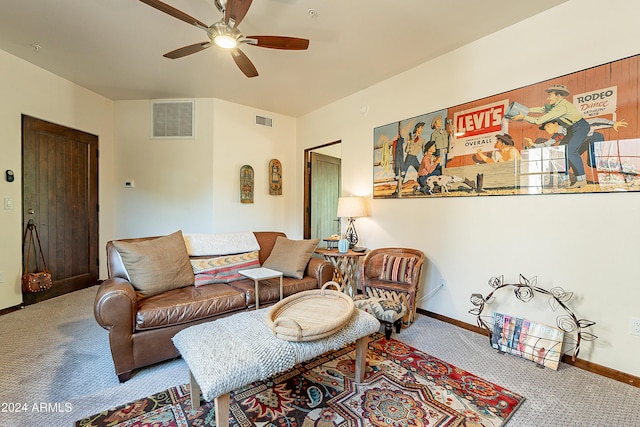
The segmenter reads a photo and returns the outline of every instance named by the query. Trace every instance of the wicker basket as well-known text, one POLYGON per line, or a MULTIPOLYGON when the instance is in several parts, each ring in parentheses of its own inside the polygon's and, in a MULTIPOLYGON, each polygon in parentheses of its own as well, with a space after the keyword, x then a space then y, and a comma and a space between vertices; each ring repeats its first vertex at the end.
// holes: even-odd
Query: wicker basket
POLYGON ((277 338, 289 341, 302 342, 320 339, 335 333, 345 325, 351 318, 355 309, 353 300, 347 295, 341 292, 341 288, 339 284, 333 281, 325 283, 321 289, 306 291, 289 296, 273 306, 268 312, 266 321, 267 325, 277 338), (329 286, 335 286, 337 290, 326 289, 329 286))

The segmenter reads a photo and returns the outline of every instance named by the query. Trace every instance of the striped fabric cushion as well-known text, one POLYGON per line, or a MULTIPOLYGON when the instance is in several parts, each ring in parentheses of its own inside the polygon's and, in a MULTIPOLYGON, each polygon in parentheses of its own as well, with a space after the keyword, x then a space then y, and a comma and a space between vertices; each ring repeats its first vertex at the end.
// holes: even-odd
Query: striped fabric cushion
POLYGON ((383 257, 382 267, 379 279, 389 281, 401 283, 410 283, 417 260, 417 257, 398 257, 385 254, 383 257))
POLYGON ((260 267, 258 250, 246 253, 203 259, 192 259, 190 260, 195 276, 195 286, 197 287, 214 283, 226 283, 244 278, 239 272, 240 270, 260 267))

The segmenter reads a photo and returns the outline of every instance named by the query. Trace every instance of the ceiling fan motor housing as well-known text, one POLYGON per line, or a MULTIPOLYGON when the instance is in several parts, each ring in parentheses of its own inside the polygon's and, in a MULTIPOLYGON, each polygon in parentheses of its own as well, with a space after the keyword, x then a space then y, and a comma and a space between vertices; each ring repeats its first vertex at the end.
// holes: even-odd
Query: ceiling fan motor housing
POLYGON ((208 34, 211 41, 224 48, 232 48, 236 46, 240 41, 243 36, 237 28, 232 28, 226 24, 222 20, 212 25, 207 31, 208 34))

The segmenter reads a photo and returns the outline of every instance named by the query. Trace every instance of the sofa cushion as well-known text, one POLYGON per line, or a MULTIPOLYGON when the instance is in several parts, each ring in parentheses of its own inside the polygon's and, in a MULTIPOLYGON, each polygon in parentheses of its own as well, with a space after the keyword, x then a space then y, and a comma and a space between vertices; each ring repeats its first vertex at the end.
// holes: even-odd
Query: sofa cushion
MULTIPOLYGON (((305 276, 301 279, 296 279, 288 277, 283 277, 283 297, 285 298, 296 293, 309 290, 318 289, 318 281, 315 277, 309 276, 305 276)), ((280 301, 280 293, 279 278, 270 279, 260 280, 258 288, 260 305, 261 307, 280 301)), ((254 280, 247 279, 235 281, 228 285, 242 291, 246 296, 246 305, 250 307, 255 305, 255 284, 254 280)))
POLYGON ((239 272, 240 270, 260 267, 258 251, 252 251, 246 253, 231 255, 209 258, 198 258, 190 260, 195 276, 195 286, 197 287, 214 283, 226 283, 244 278, 239 272))
POLYGON ((302 279, 307 265, 320 239, 300 240, 291 240, 284 237, 278 236, 270 255, 264 262, 263 267, 270 268, 274 270, 282 272, 284 276, 302 279))
POLYGON ((114 241, 113 243, 119 254, 130 278, 131 283, 140 297, 148 297, 160 294, 169 290, 180 288, 194 284, 194 275, 181 231, 178 231, 169 235, 154 239, 135 242, 114 241))
POLYGON ((184 238, 187 251, 190 256, 218 256, 237 253, 243 253, 261 249, 254 232, 231 232, 229 233, 204 234, 184 233, 184 238))
POLYGON ((398 257, 384 254, 379 279, 389 281, 401 283, 410 283, 417 261, 417 257, 398 257))
POLYGON ((402 318, 406 314, 407 310, 406 306, 401 302, 394 301, 390 299, 371 297, 364 295, 356 295, 353 299, 355 307, 373 315, 379 320, 384 322, 393 323, 402 318))
POLYGON ((246 298, 244 293, 223 283, 218 283, 199 288, 191 286, 173 290, 141 300, 138 305, 135 329, 140 331, 174 326, 208 318, 212 318, 246 309, 246 298))

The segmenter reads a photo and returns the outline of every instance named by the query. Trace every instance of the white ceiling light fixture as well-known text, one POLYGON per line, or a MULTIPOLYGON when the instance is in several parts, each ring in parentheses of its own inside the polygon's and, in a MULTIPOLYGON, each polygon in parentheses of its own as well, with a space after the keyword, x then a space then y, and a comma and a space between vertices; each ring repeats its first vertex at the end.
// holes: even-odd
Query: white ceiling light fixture
POLYGON ((209 28, 207 30, 210 38, 216 45, 225 49, 231 49, 237 47, 238 43, 238 38, 242 36, 237 29, 230 27, 222 21, 218 21, 220 22, 215 23, 209 28))
POLYGON ((214 43, 218 46, 227 49, 235 48, 237 45, 236 39, 235 38, 228 35, 222 34, 224 35, 218 35, 214 37, 214 43))

